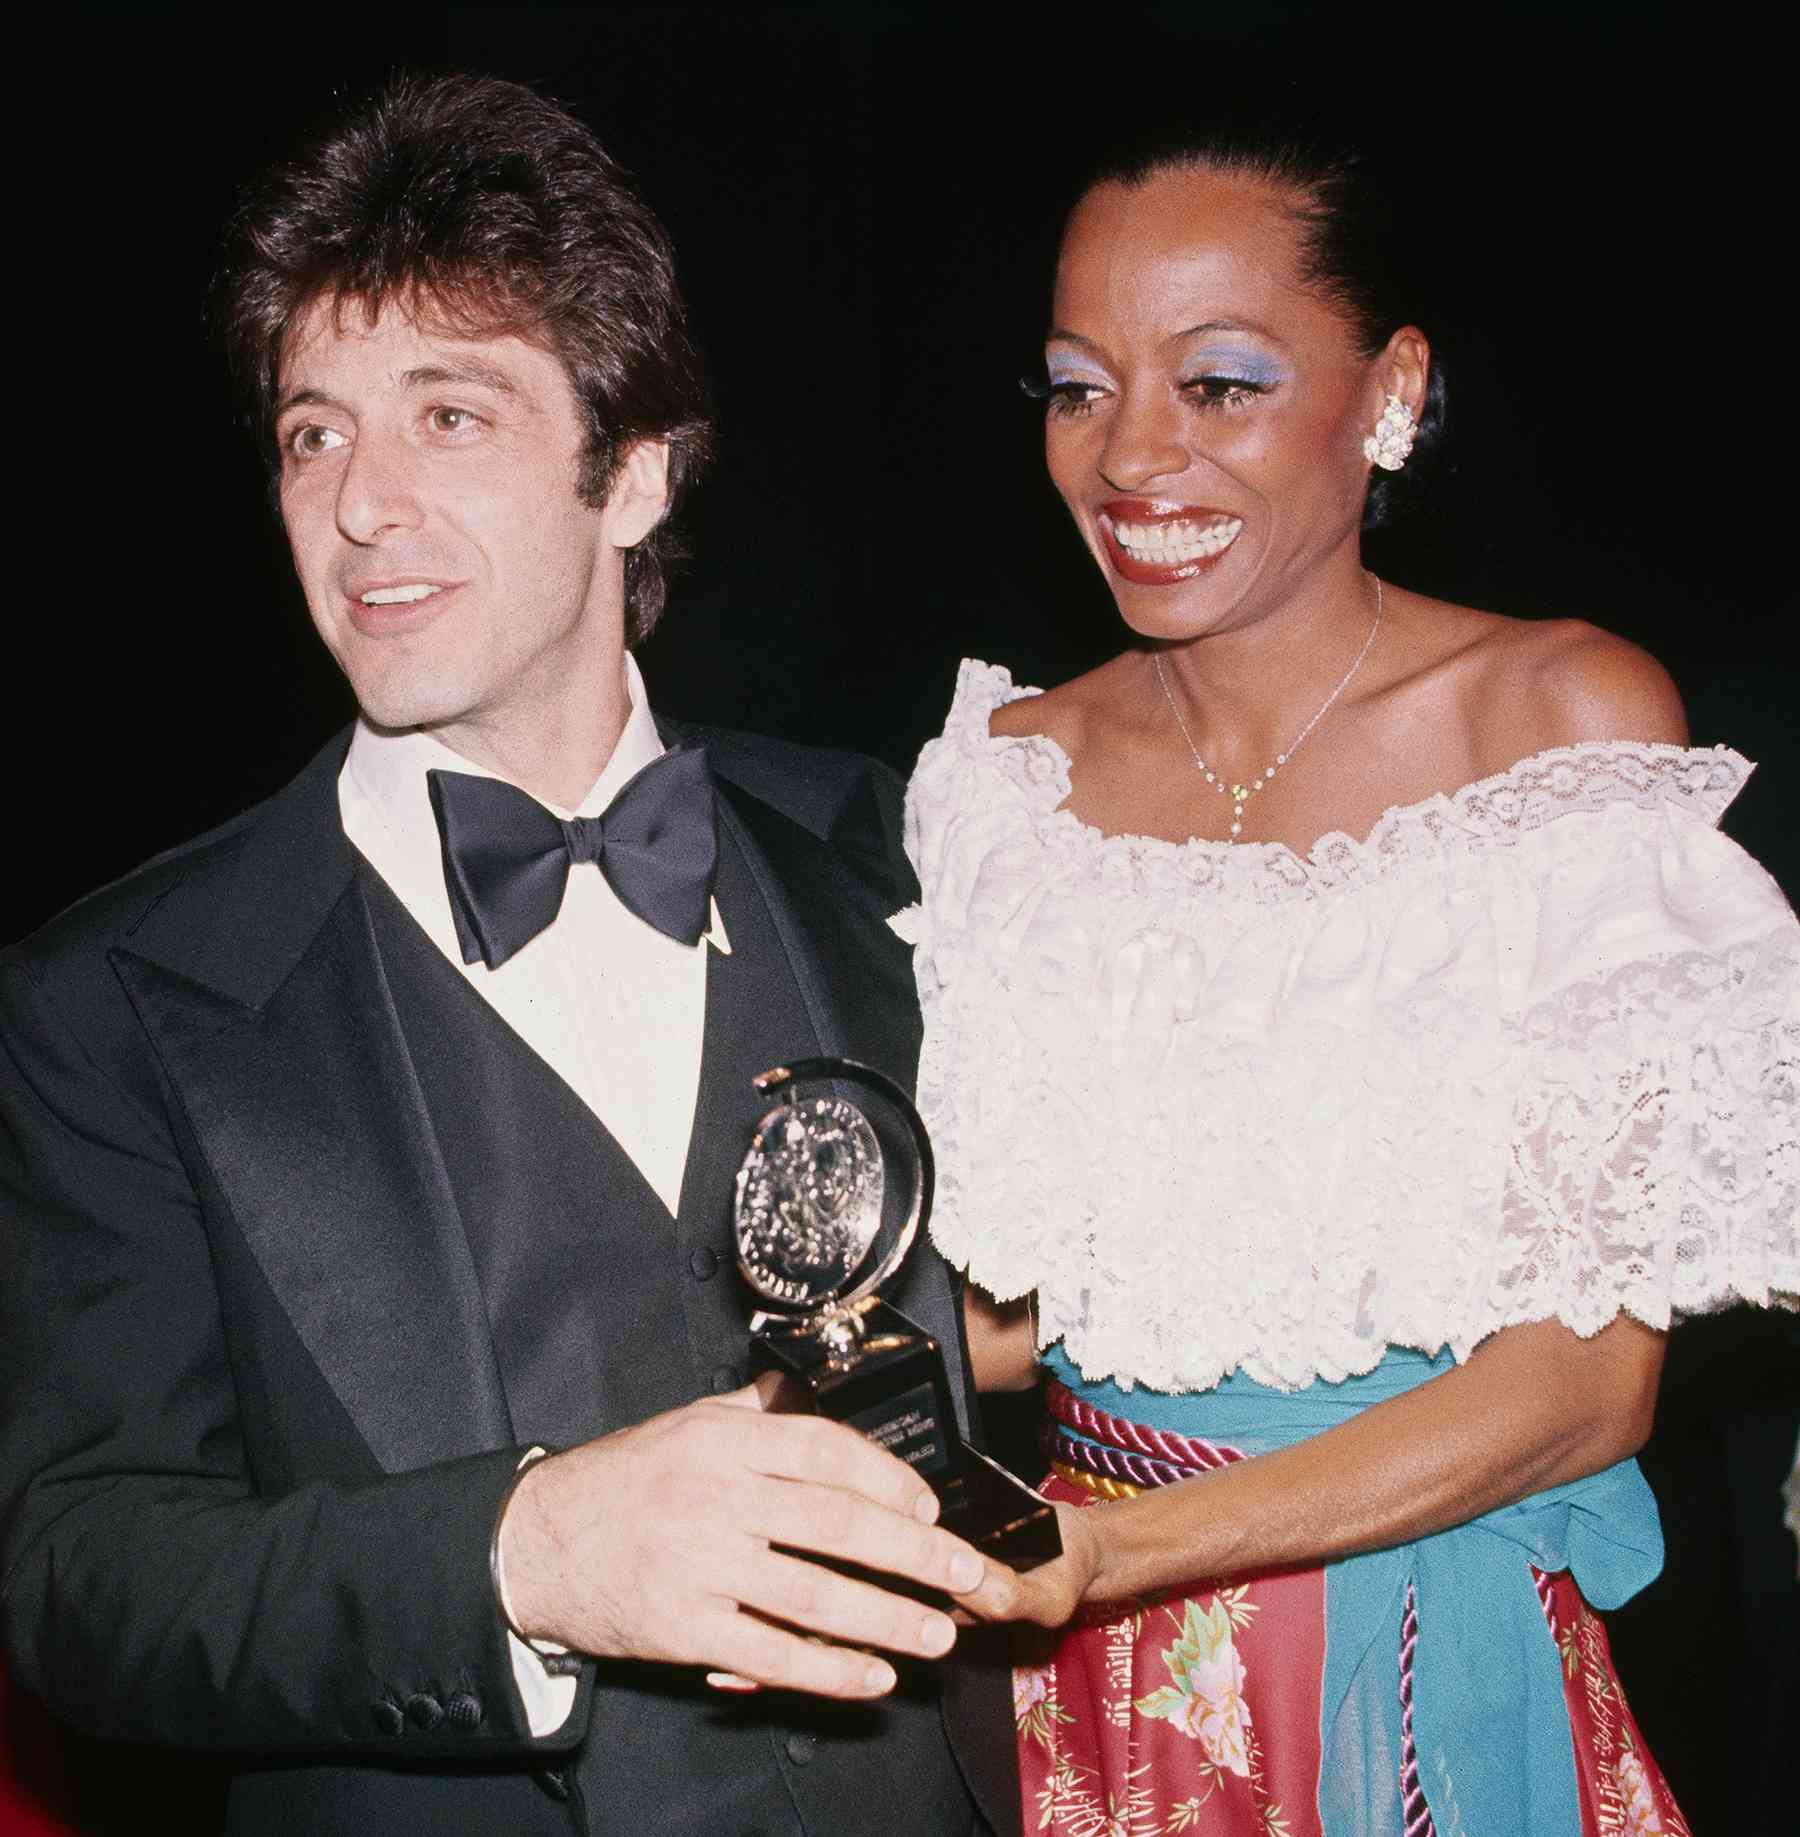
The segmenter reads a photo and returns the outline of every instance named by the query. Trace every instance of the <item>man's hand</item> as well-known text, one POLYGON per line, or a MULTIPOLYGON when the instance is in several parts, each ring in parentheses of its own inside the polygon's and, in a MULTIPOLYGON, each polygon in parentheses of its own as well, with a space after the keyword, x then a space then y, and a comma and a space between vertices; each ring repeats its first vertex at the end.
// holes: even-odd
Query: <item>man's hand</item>
POLYGON ((715 1401, 697 1402, 536 1463, 520 1481, 501 1526, 501 1556, 513 1613, 523 1631, 585 1653, 711 1667, 738 1680, 843 1698, 878 1697, 896 1682, 888 1662, 852 1648, 865 1646, 925 1657, 942 1656, 956 1638, 949 1616, 787 1552, 815 1553, 941 1589, 980 1618, 1000 1618, 1013 1575, 935 1525, 936 1497, 912 1469, 851 1429, 810 1415, 764 1413, 763 1393, 753 1386, 715 1401))

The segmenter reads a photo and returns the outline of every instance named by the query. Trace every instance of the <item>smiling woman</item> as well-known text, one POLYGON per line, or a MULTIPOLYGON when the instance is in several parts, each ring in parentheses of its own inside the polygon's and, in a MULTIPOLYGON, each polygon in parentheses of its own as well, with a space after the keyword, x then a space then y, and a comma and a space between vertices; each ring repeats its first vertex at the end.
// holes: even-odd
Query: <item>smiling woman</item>
POLYGON ((1800 1289, 1800 1115, 1781 1064, 1800 1042, 1800 929, 1770 879, 1713 828, 1748 771, 1735 753, 1692 751, 1669 678, 1636 648, 1577 620, 1526 623, 1411 593, 1366 571, 1360 542, 1441 423, 1443 392, 1426 332, 1386 295, 1371 200, 1352 160, 1294 143, 1200 137, 1112 164, 1080 195, 1063 233, 1042 387, 1049 474, 1136 643, 1106 665, 1042 694, 973 661, 909 791, 909 837, 924 896, 908 919, 926 1025, 919 1093, 939 1151, 938 1246, 969 1271, 970 1345, 988 1388, 1027 1387, 1043 1362, 1066 1557, 1019 1580, 1010 1613, 1062 1633, 1017 1674, 1028 1827, 1324 1836, 1686 1829, 1620 1693, 1598 1616, 1651 1581, 1661 1559, 1654 1504, 1630 1457, 1648 1434, 1671 1316, 1800 1289))

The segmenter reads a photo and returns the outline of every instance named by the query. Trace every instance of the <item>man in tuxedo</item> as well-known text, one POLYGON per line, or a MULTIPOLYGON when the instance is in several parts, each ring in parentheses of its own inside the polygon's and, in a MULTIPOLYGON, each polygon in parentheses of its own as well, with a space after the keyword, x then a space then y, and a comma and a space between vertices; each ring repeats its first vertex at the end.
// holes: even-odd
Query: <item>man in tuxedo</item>
MULTIPOLYGON (((891 776, 864 759, 681 727, 652 715, 631 651, 661 610, 664 521, 706 450, 703 395, 662 227, 580 123, 514 84, 404 78, 343 115, 248 199, 233 226, 218 308, 315 625, 354 687, 362 716, 281 794, 66 912, 4 959, 0 1458, 7 1665, 64 1719, 99 1735, 229 1756, 228 1829, 250 1832, 961 1834, 1017 1824, 1004 1673, 951 1661, 948 1615, 809 1556, 946 1592, 978 1615, 1003 1609, 1012 1578, 933 1523, 935 1500, 909 1467, 838 1424, 768 1409, 746 1370, 746 1314, 728 1235, 731 1178, 761 1109, 751 1076, 783 1059, 843 1052, 910 1079, 918 1042, 908 960, 885 921, 912 896, 891 776)), ((964 1410, 968 1374, 950 1276, 921 1253, 895 1299, 940 1338, 964 1410)))

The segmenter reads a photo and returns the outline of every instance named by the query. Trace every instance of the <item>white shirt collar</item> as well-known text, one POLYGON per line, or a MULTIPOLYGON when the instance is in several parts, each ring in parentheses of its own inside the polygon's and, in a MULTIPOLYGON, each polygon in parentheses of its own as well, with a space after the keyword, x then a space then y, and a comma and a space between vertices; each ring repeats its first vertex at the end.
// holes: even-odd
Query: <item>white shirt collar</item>
MULTIPOLYGON (((436 768, 498 778, 422 731, 380 729, 359 716, 338 784, 345 832, 452 961, 460 962, 444 884, 440 844, 426 774, 436 768)), ((626 652, 623 668, 630 713, 610 758, 575 812, 551 806, 561 816, 602 814, 624 783, 663 753, 636 659, 626 652)), ((704 941, 727 955, 732 949, 715 899, 704 941)))

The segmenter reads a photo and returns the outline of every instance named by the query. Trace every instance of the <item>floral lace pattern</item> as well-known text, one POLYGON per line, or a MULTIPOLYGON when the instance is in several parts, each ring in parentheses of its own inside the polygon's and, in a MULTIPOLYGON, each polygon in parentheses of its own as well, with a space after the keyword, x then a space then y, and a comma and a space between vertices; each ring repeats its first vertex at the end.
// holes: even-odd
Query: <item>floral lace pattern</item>
POLYGON ((1036 1288, 1044 1343, 1061 1338, 1085 1376, 1176 1391, 1205 1389, 1234 1369, 1287 1389, 1371 1370, 1389 1343, 1464 1355, 1499 1326, 1554 1317, 1592 1334, 1624 1307, 1653 1325, 1740 1296, 1760 1301, 1800 1291, 1800 928, 1770 878, 1713 827, 1751 769, 1736 753, 1623 743, 1559 748, 1457 792, 1389 812, 1365 840, 1332 834, 1303 857, 1283 847, 1101 835, 1065 810, 1069 762, 1052 740, 990 738, 990 712, 1020 694, 1004 670, 965 662, 945 733, 924 750, 908 796, 908 839, 924 898, 894 922, 911 942, 927 1027, 918 1087, 939 1160, 933 1231, 941 1249, 1003 1300, 1036 1288))

